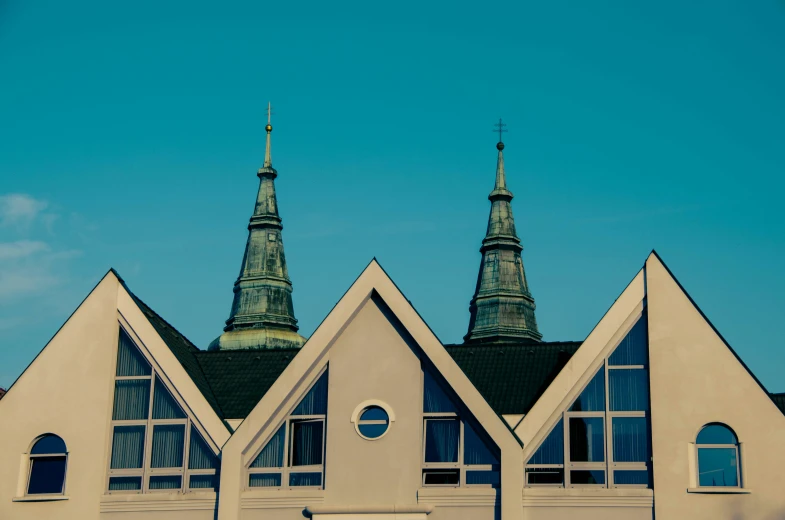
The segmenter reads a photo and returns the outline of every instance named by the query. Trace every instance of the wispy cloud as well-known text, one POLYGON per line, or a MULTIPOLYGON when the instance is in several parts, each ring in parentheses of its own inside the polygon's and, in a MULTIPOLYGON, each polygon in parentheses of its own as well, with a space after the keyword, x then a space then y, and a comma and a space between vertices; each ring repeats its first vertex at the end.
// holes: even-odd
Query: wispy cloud
POLYGON ((49 250, 49 246, 45 243, 40 241, 24 240, 19 240, 19 241, 4 243, 0 243, 0 261, 6 260, 15 260, 31 256, 37 253, 47 251, 49 250))
POLYGON ((0 195, 0 227, 13 227, 27 229, 41 214, 48 206, 47 202, 33 198, 30 195, 17 193, 15 194, 0 195))

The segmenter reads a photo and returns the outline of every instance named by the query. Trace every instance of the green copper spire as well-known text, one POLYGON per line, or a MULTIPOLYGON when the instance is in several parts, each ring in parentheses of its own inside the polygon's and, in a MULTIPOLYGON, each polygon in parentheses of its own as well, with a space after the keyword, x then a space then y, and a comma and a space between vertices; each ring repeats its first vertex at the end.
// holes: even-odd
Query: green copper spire
POLYGON ((281 233, 283 228, 278 211, 274 181, 278 172, 272 167, 270 109, 268 103, 268 115, 266 149, 263 166, 257 172, 260 182, 255 208, 248 227, 249 233, 239 277, 234 285, 234 298, 230 316, 226 323, 225 332, 211 343, 209 349, 255 349, 301 347, 306 340, 297 333, 298 328, 294 313, 292 299, 292 284, 288 275, 281 233))
MULTIPOLYGON (((492 203, 486 235, 481 246, 482 259, 475 293, 470 304, 470 320, 468 333, 464 338, 465 343, 496 342, 530 340, 539 341, 542 337, 538 330, 535 317, 535 302, 529 291, 521 256, 523 248, 516 233, 511 204, 513 194, 507 189, 503 155, 504 143, 500 140, 497 145, 498 157, 495 186, 488 198, 492 203)), ((500 137, 503 124, 499 121, 500 137)))

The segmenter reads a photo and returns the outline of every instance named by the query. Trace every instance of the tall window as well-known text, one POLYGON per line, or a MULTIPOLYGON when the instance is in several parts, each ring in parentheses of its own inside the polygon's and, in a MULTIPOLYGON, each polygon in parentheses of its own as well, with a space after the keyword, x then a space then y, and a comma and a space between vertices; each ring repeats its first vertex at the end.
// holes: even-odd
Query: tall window
POLYGON ((498 487, 500 482, 499 450, 484 438, 484 434, 466 414, 462 415, 459 409, 429 373, 424 370, 423 407, 423 486, 444 486, 448 487, 473 486, 498 487))
POLYGON ((48 434, 39 438, 31 448, 29 457, 30 461, 27 489, 27 495, 64 495, 67 460, 67 450, 64 441, 56 435, 48 434))
POLYGON ((119 340, 112 419, 112 446, 107 490, 112 493, 207 491, 216 489, 218 460, 199 433, 196 427, 184 412, 158 376, 155 370, 121 327, 119 340))
POLYGON ((320 489, 324 487, 324 455, 327 407, 328 374, 326 370, 307 393, 249 466, 248 488, 266 487, 271 488, 315 488, 320 489))
POLYGON ((697 436, 696 444, 698 463, 698 483, 700 487, 739 487, 741 482, 739 448, 738 441, 733 431, 724 424, 710 424, 703 427, 697 436))
POLYGON ((526 465, 526 484, 530 486, 544 485, 573 487, 582 486, 609 487, 648 487, 650 483, 651 456, 650 452, 648 358, 646 318, 645 313, 609 356, 577 398, 567 409, 526 465))

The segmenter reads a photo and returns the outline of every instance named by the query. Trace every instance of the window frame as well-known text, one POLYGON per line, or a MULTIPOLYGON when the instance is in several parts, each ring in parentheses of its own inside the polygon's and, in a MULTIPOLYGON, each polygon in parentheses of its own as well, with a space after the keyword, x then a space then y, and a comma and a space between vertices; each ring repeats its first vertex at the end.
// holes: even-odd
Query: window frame
MULTIPOLYGON (((217 491, 217 480, 219 473, 219 464, 216 453, 207 441, 208 437, 199 425, 192 419, 187 411, 188 407, 170 387, 163 375, 163 371, 154 363, 149 353, 138 338, 133 335, 121 322, 119 334, 125 334, 144 359, 150 366, 150 375, 124 376, 113 375, 113 393, 118 381, 131 380, 149 380, 147 419, 121 420, 114 419, 114 393, 112 401, 112 415, 110 420, 109 433, 110 438, 105 485, 104 490, 106 494, 160 494, 213 493, 217 491), (152 449, 155 426, 183 425, 183 458, 181 467, 152 468, 152 449), (142 467, 117 469, 111 467, 114 448, 114 433, 117 426, 145 426, 143 448, 142 467), (216 459, 216 467, 208 469, 189 469, 192 433, 194 429, 216 459), (164 419, 153 419, 153 410, 155 401, 156 381, 160 381, 161 390, 167 392, 173 403, 183 412, 184 418, 164 419), (127 490, 110 490, 111 479, 116 477, 141 477, 141 485, 139 489, 127 490), (150 489, 150 478, 161 476, 180 476, 180 488, 150 489), (192 475, 213 475, 215 486, 211 488, 190 488, 190 479, 192 475)), ((115 354, 115 367, 119 356, 120 346, 118 337, 118 344, 115 354)))
POLYGON ((68 455, 67 446, 61 437, 50 433, 37 436, 30 445, 28 452, 27 476, 24 497, 48 497, 65 496, 68 471, 68 455), (59 459, 64 458, 65 465, 62 480, 61 491, 57 493, 29 493, 30 481, 33 474, 34 463, 36 459, 49 459, 59 459), (62 453, 53 453, 33 454, 32 451, 36 444, 48 435, 58 436, 66 447, 66 451, 62 453))
POLYGON ((697 489, 705 490, 726 489, 743 489, 742 473, 741 468, 741 452, 740 447, 741 443, 736 432, 725 423, 717 422, 703 424, 695 438, 695 448, 694 452, 696 473, 696 485, 697 489), (702 486, 700 483, 701 470, 700 472, 700 449, 735 449, 736 471, 736 478, 737 484, 734 486, 702 486), (700 444, 697 442, 701 432, 709 426, 721 426, 730 431, 736 440, 736 444, 700 444))

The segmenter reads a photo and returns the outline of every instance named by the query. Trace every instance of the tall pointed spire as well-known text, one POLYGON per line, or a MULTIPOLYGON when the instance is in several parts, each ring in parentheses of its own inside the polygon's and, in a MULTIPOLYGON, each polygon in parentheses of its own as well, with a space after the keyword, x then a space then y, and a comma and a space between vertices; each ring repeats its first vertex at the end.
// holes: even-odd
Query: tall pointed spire
POLYGON ((468 332, 464 338, 465 343, 496 342, 507 342, 527 340, 539 341, 542 337, 537 327, 535 315, 535 302, 529 290, 521 257, 522 247, 516 232, 511 205, 513 195, 507 188, 503 154, 504 144, 501 139, 504 125, 500 120, 498 126, 500 139, 496 147, 498 151, 495 185, 488 198, 492 204, 486 234, 481 247, 482 259, 475 292, 470 304, 470 320, 468 332))
POLYGON ((263 165, 257 172, 260 182, 255 208, 248 226, 249 233, 239 277, 234 285, 234 298, 230 315, 223 333, 211 343, 210 349, 254 349, 300 347, 306 340, 297 333, 298 328, 294 313, 292 299, 292 284, 287 270, 281 233, 283 228, 278 211, 274 181, 278 172, 272 167, 271 152, 271 138, 272 126, 270 121, 271 107, 268 103, 268 115, 265 158, 263 165))

